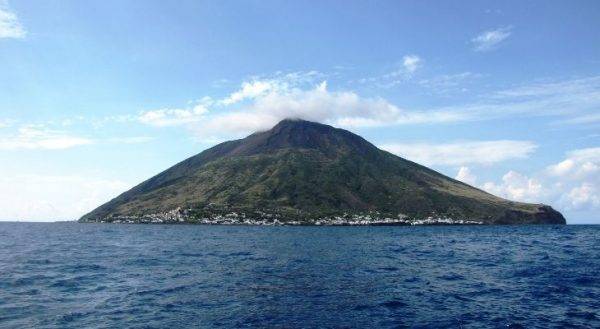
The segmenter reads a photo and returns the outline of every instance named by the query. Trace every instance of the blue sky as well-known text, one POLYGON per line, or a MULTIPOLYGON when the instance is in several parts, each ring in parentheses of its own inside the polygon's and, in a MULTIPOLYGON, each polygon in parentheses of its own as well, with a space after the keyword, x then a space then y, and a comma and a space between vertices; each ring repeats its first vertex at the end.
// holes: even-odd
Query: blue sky
POLYGON ((268 128, 284 117, 298 117, 327 123, 356 132, 380 147, 501 196, 514 200, 548 203, 564 213, 569 223, 600 223, 600 7, 598 1, 507 1, 501 2, 354 1, 0 1, 0 220, 52 220, 73 219, 160 171, 219 142, 268 128))

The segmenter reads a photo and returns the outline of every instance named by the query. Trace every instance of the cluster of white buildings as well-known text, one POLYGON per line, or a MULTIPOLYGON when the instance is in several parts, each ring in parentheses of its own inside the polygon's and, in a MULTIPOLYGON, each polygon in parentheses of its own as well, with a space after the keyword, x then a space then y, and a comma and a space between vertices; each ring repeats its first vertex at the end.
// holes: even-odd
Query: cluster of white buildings
POLYGON ((187 217, 184 212, 183 213, 179 207, 170 211, 163 213, 159 213, 139 215, 121 215, 115 218, 109 218, 99 221, 103 223, 107 222, 114 223, 125 223, 129 224, 144 223, 182 223, 187 221, 187 217))
POLYGON ((424 219, 417 219, 410 221, 410 225, 480 225, 484 222, 471 220, 456 219, 440 217, 428 217, 424 219))
POLYGON ((103 220, 100 222, 123 223, 154 223, 158 224, 175 223, 191 223, 213 225, 268 225, 272 226, 285 225, 349 225, 353 226, 380 225, 474 225, 483 224, 482 222, 473 220, 457 219, 447 218, 449 217, 432 216, 422 219, 412 219, 402 213, 395 217, 387 217, 383 216, 378 212, 373 212, 366 214, 357 214, 327 217, 315 219, 297 220, 282 220, 281 214, 268 213, 261 211, 256 211, 257 217, 248 217, 245 213, 231 212, 224 214, 216 214, 209 217, 204 217, 198 218, 189 214, 192 209, 185 209, 177 208, 164 213, 147 214, 135 216, 120 216, 116 218, 103 220))

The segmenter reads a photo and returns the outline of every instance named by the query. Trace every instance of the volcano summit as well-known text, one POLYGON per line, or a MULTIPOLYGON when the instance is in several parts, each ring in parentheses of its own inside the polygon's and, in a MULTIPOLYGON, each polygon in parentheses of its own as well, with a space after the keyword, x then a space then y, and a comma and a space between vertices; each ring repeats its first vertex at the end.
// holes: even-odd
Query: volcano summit
POLYGON ((243 139, 224 142, 183 161, 142 183, 82 217, 80 222, 98 222, 161 223, 178 222, 220 224, 300 224, 304 225, 447 224, 565 224, 564 216, 547 205, 515 202, 497 197, 420 165, 379 149, 361 137, 348 131, 313 122, 286 119, 268 131, 255 133, 243 139))

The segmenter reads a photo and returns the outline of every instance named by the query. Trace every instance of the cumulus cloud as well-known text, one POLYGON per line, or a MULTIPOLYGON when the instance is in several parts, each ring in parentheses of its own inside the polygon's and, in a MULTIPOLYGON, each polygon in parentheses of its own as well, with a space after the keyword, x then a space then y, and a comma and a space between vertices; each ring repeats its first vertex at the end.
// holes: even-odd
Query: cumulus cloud
POLYGON ((61 131, 51 130, 40 126, 30 125, 19 127, 17 134, 6 137, 0 137, 0 150, 38 149, 46 149, 53 150, 66 149, 83 145, 92 144, 93 141, 87 138, 74 136, 61 131))
POLYGON ((461 113, 452 113, 441 111, 407 111, 393 104, 382 98, 366 98, 350 91, 329 91, 326 82, 322 82, 311 89, 302 89, 298 88, 275 90, 256 98, 253 103, 242 109, 208 116, 197 131, 203 135, 217 133, 246 133, 270 128, 279 121, 286 118, 296 118, 327 123, 347 128, 354 127, 367 127, 406 124, 459 121, 461 113))
POLYGON ((412 161, 429 166, 435 165, 458 166, 469 164, 480 164, 487 165, 512 159, 527 158, 538 146, 530 141, 500 140, 494 141, 462 141, 458 142, 437 144, 425 143, 404 143, 386 144, 379 146, 383 149, 412 161))
POLYGON ((509 27, 503 27, 493 30, 488 30, 481 33, 475 37, 471 41, 474 46, 474 50, 482 52, 492 50, 497 48, 499 44, 508 38, 511 34, 512 27, 508 26, 509 27))
MULTIPOLYGON (((587 148, 568 152, 565 159, 529 176, 512 170, 506 173, 499 182, 489 181, 478 186, 493 194, 513 200, 527 202, 542 202, 553 205, 565 210, 581 210, 600 209, 600 148, 587 148)), ((477 178, 471 171, 460 168, 457 177, 465 177, 474 182, 477 178)))
MULTIPOLYGON (((262 79, 254 78, 241 84, 239 88, 220 99, 205 97, 189 108, 161 109, 141 112, 135 119, 139 122, 157 127, 184 126, 202 139, 218 140, 241 136, 259 130, 268 129, 283 118, 297 118, 317 121, 348 128, 416 124, 433 124, 491 120, 503 118, 546 116, 560 117, 564 119, 589 113, 600 107, 600 77, 593 77, 560 81, 540 82, 502 90, 483 96, 479 102, 425 109, 407 109, 380 97, 364 97, 351 90, 331 90, 325 81, 315 82, 320 75, 312 71, 307 73, 296 73, 280 74, 262 79)), ((456 88, 461 84, 457 81, 472 79, 478 75, 465 72, 458 75, 420 81, 423 85, 437 86, 441 89, 456 88)))
POLYGON ((278 72, 271 76, 261 77, 255 77, 248 81, 243 81, 239 89, 233 92, 228 96, 222 99, 217 102, 218 105, 232 105, 247 100, 251 100, 267 94, 269 93, 287 90, 306 84, 310 84, 314 83, 316 78, 325 76, 317 71, 300 71, 298 72, 292 72, 288 73, 278 72))
POLYGON ((329 91, 326 80, 308 87, 306 83, 301 86, 295 86, 288 81, 279 82, 269 81, 262 83, 255 81, 242 85, 241 89, 220 100, 212 101, 210 110, 204 105, 199 105, 193 109, 167 109, 142 112, 139 117, 139 122, 159 127, 185 125, 203 139, 219 136, 238 136, 261 130, 268 129, 284 118, 296 118, 322 122, 344 127, 382 126, 398 124, 444 122, 461 121, 463 113, 440 111, 411 111, 405 110, 379 97, 365 98, 352 91, 329 91), (225 107, 238 102, 243 103, 236 108, 225 107))
POLYGON ((566 159, 556 164, 549 166, 544 173, 550 180, 555 181, 555 186, 566 192, 561 195, 560 203, 568 209, 596 209, 600 208, 600 168, 600 147, 575 150, 568 153, 566 159))
POLYGON ((323 75, 315 70, 306 72, 293 72, 289 73, 277 72, 273 75, 268 77, 254 77, 250 80, 242 82, 240 88, 232 92, 227 96, 221 99, 215 99, 205 96, 194 103, 198 103, 191 108, 162 109, 145 111, 140 112, 136 120, 142 123, 158 127, 177 126, 186 126, 192 130, 204 132, 203 137, 216 132, 221 132, 225 134, 233 132, 242 133, 247 133, 253 129, 265 129, 275 122, 277 116, 265 112, 259 113, 249 106, 247 102, 256 102, 262 98, 280 94, 287 94, 293 91, 299 91, 298 86, 305 86, 323 75), (245 110, 232 111, 232 107, 239 103, 245 105, 245 110))
POLYGON ((278 88, 277 84, 272 81, 264 81, 256 80, 258 81, 243 82, 241 89, 233 93, 229 96, 221 101, 223 105, 228 105, 232 104, 237 103, 246 99, 252 99, 278 88))
POLYGON ((567 204, 567 207, 573 209, 600 209, 600 190, 597 185, 594 185, 590 183, 582 183, 581 185, 574 187, 565 195, 560 200, 562 204, 567 204))
POLYGON ((26 37, 26 32, 19 20, 17 16, 9 7, 7 1, 0 0, 0 39, 5 38, 9 38, 20 39, 26 37))
POLYGON ((549 166, 545 172, 550 176, 567 178, 571 180, 580 180, 595 176, 600 176, 600 147, 596 148, 590 148, 575 150, 568 153, 566 159, 556 164, 549 166))
POLYGON ((544 199, 544 195, 541 193, 547 193, 540 181, 534 178, 530 178, 515 171, 511 170, 504 175, 500 183, 488 182, 484 183, 482 187, 485 190, 493 194, 505 197, 506 199, 526 202, 539 202, 544 199))
POLYGON ((473 186, 476 184, 477 178, 472 172, 469 167, 463 166, 461 166, 458 171, 457 176, 456 174, 455 179, 463 182, 473 186))
POLYGON ((49 175, 1 175, 0 180, 0 220, 11 220, 28 221, 74 220, 131 187, 131 184, 116 180, 81 176, 49 175))

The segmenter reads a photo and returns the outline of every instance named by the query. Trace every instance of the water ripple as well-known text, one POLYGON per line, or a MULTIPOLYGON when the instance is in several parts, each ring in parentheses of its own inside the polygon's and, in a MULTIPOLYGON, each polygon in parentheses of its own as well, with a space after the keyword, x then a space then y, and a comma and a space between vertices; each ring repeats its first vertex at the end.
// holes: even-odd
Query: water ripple
POLYGON ((107 225, 64 223, 51 224, 0 223, 0 328, 161 327, 192 328, 200 327, 249 328, 363 328, 368 327, 399 328, 587 328, 600 327, 600 226, 410 227, 270 227, 163 225, 107 225))

